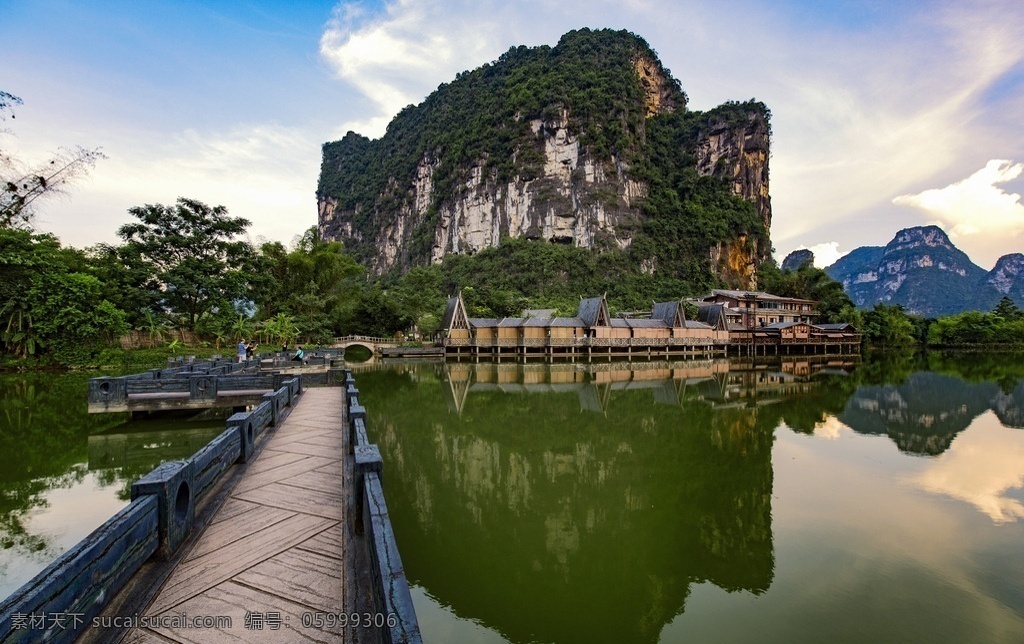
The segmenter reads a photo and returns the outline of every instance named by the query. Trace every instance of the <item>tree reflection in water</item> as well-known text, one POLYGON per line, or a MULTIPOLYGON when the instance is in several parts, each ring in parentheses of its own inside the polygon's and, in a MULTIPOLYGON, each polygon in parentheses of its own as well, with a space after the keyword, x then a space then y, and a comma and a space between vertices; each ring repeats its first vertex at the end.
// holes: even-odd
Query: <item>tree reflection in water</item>
POLYGON ((972 419, 990 408, 1009 419, 1022 408, 1017 384, 1008 394, 992 383, 968 383, 956 376, 907 370, 893 382, 894 368, 856 370, 847 365, 792 361, 772 364, 706 362, 591 365, 490 364, 402 365, 355 374, 369 415, 369 431, 384 453, 388 503, 410 579, 456 613, 494 628, 511 641, 656 641, 665 624, 683 612, 692 584, 710 582, 727 591, 761 594, 773 583, 775 565, 772 535, 772 445, 779 426, 808 434, 830 423, 863 433, 888 435, 903 451, 940 453, 972 419))

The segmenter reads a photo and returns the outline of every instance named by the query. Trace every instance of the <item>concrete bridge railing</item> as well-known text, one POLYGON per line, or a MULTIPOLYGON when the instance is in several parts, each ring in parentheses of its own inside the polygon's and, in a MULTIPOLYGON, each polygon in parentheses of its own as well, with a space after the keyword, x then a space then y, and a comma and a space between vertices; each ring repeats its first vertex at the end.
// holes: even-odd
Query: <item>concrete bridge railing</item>
POLYGON ((93 625, 92 621, 144 565, 152 559, 166 560, 175 554, 179 547, 192 533, 197 507, 209 498, 219 479, 237 463, 246 463, 253 457, 255 441, 268 427, 276 425, 302 392, 301 376, 281 382, 275 391, 264 394, 262 402, 249 412, 235 414, 228 419, 226 430, 185 461, 173 461, 162 464, 133 484, 130 504, 65 553, 0 604, 0 642, 42 642, 71 643, 93 625))

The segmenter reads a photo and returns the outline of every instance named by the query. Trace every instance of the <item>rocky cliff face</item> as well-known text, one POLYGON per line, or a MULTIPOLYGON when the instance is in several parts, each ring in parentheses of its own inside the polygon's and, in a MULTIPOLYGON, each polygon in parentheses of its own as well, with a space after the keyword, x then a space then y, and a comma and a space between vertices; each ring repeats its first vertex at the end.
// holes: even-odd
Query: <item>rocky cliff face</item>
MULTIPOLYGON (((642 227, 650 185, 645 174, 634 166, 646 158, 647 120, 686 110, 686 97, 647 46, 634 46, 628 68, 633 78, 622 89, 626 97, 611 115, 595 114, 572 101, 580 94, 568 93, 568 99, 547 105, 534 118, 519 109, 494 127, 498 137, 509 137, 507 158, 484 145, 476 156, 453 163, 450 145, 430 145, 429 136, 414 150, 417 161, 379 183, 376 190, 354 199, 349 175, 373 170, 363 154, 373 146, 396 147, 392 126, 383 140, 373 141, 351 134, 341 141, 325 145, 318 200, 319 230, 323 238, 343 241, 375 274, 441 260, 450 253, 470 254, 498 245, 503 237, 524 237, 603 251, 630 248, 642 227), (607 144, 610 132, 620 133, 607 144)), ((766 109, 731 109, 729 118, 711 116, 694 128, 695 140, 677 151, 700 175, 721 179, 733 194, 753 204, 764 230, 736 230, 732 237, 710 241, 702 257, 710 258, 709 270, 735 288, 755 288, 756 266, 767 257, 771 207, 768 187, 769 127, 766 109)), ((499 62, 483 71, 515 76, 516 70, 499 62)), ((476 79, 471 73, 451 85, 468 82, 476 79)), ((425 106, 437 111, 432 102, 445 103, 431 96, 425 106)), ((501 91, 515 97, 520 95, 502 85, 501 91)))
POLYGON ((886 247, 860 247, 824 270, 829 276, 842 283, 847 293, 858 307, 869 308, 876 303, 901 304, 909 313, 933 317, 953 314, 968 310, 990 311, 1002 295, 1024 295, 1024 255, 1016 254, 1002 257, 991 272, 986 272, 953 244, 942 230, 934 225, 901 230, 886 247))
POLYGON ((717 118, 712 120, 699 138, 696 153, 696 169, 703 176, 713 176, 723 178, 730 183, 733 193, 753 203, 766 229, 770 229, 772 212, 769 191, 768 165, 770 141, 769 122, 761 115, 752 112, 740 121, 717 118))
POLYGON ((1001 296, 1008 296, 1019 305, 1024 304, 1024 254, 1015 253, 1001 257, 985 279, 985 284, 1001 296))
MULTIPOLYGON (((605 164, 584 149, 569 127, 568 114, 564 113, 555 120, 532 120, 529 128, 543 144, 543 169, 538 177, 526 180, 519 176, 503 184, 486 175, 479 164, 473 167, 468 180, 461 186, 460 196, 453 200, 439 199, 438 216, 429 258, 438 263, 447 253, 471 253, 497 245, 504 236, 546 240, 589 248, 629 247, 632 232, 620 229, 620 224, 635 221, 637 201, 646 195, 646 186, 630 177, 628 162, 615 155, 605 164)), ((431 194, 430 167, 420 166, 419 175, 425 178, 414 186, 416 204, 407 215, 420 220, 437 195, 431 194)), ((389 236, 382 270, 392 266, 402 240, 398 235, 389 236)))
POLYGON ((795 271, 806 265, 813 265, 815 257, 812 251, 808 249, 800 249, 791 252, 783 261, 780 267, 782 271, 795 271))

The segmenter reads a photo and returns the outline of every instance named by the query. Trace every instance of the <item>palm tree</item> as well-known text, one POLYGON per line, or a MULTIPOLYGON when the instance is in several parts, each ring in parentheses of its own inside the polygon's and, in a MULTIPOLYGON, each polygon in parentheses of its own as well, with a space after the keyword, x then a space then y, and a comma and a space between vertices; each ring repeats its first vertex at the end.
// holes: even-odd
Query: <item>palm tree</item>
POLYGON ((170 328, 168 322, 164 319, 155 315, 152 311, 147 309, 145 315, 143 322, 135 329, 148 334, 151 346, 155 347, 162 343, 166 334, 170 328))
POLYGON ((231 324, 230 329, 230 336, 235 340, 240 340, 253 335, 253 327, 251 318, 240 313, 235 320, 231 324))
POLYGON ((0 337, 5 344, 8 350, 13 352, 18 358, 25 358, 35 353, 43 344, 35 332, 33 325, 32 316, 27 302, 11 300, 0 311, 0 316, 7 316, 7 325, 0 337))
POLYGON ((299 332, 299 330, 291 316, 284 313, 280 313, 264 322, 264 331, 270 340, 275 343, 294 342, 299 332))

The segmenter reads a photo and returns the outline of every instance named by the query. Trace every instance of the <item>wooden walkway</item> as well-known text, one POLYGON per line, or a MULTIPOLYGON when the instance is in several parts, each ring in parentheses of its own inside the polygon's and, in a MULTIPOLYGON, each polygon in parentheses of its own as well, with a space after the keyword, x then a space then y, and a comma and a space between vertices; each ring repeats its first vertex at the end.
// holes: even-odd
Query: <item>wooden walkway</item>
POLYGON ((365 577, 365 557, 352 533, 352 463, 341 388, 307 388, 292 412, 268 439, 197 542, 172 573, 143 615, 167 621, 133 629, 123 640, 129 642, 359 642, 371 639, 369 631, 343 627, 338 615, 371 610, 365 577))

